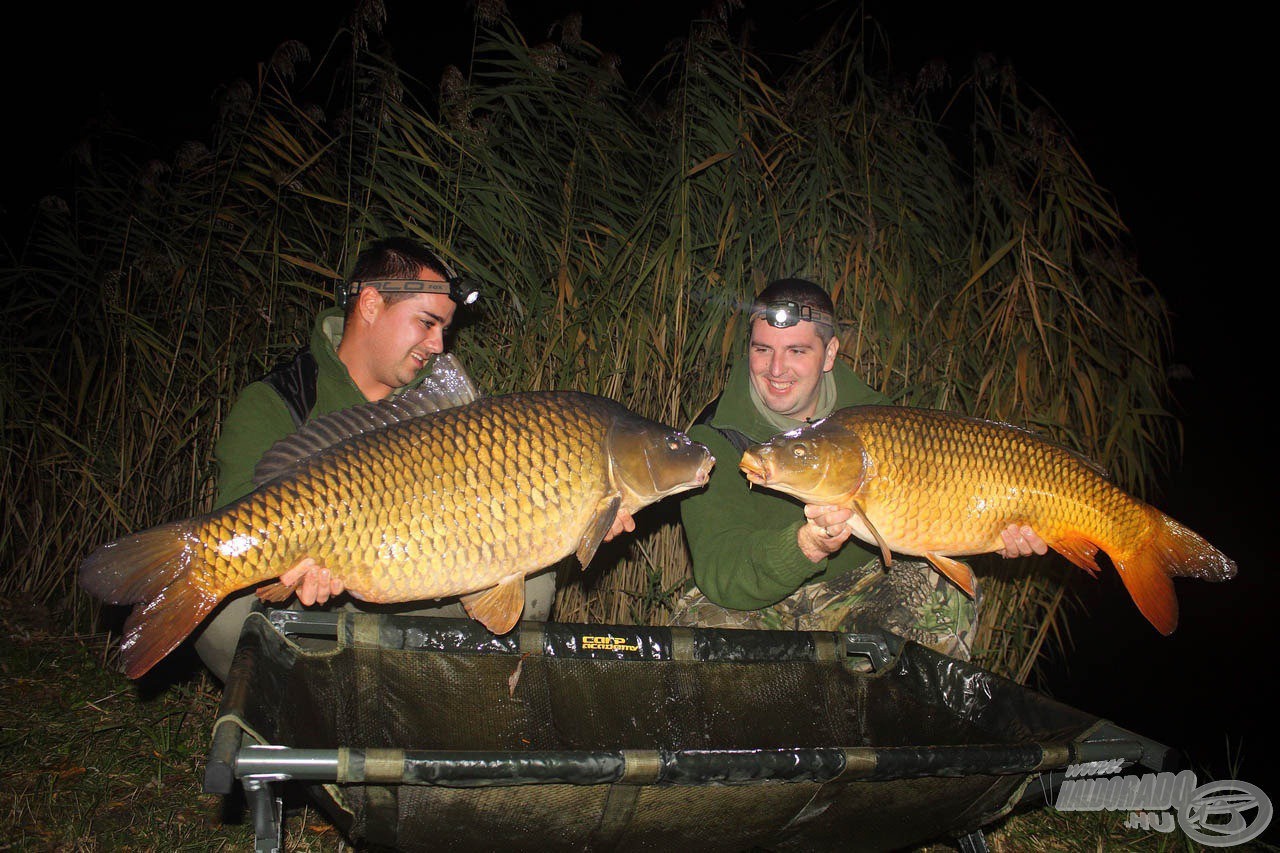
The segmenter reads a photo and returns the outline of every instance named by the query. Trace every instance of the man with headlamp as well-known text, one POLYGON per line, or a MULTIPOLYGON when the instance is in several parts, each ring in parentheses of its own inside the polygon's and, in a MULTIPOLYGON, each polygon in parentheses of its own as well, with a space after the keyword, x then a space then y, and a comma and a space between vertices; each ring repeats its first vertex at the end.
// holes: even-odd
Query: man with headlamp
MULTIPOLYGON (((314 323, 309 346, 262 379, 247 386, 224 419, 214 454, 219 467, 217 507, 229 504, 253 490, 253 469, 269 448, 310 419, 397 394, 420 385, 430 372, 435 356, 445 351, 445 339, 458 307, 474 304, 479 290, 466 284, 438 254, 416 241, 392 237, 375 243, 358 256, 350 277, 338 290, 339 306, 320 312, 314 323)), ((225 681, 243 622, 255 598, 250 590, 230 598, 196 636, 196 651, 218 679, 225 681)), ((296 595, 301 605, 323 605, 344 591, 325 567, 306 557, 279 578, 285 585, 297 584, 296 595)), ((555 594, 555 572, 550 570, 527 579, 524 619, 547 619, 555 594)), ((402 611, 417 615, 466 616, 461 604, 454 600, 428 607, 408 603, 402 611)), ((620 518, 606 539, 635 527, 629 515, 620 518)))
MULTIPOLYGON (((688 434, 706 445, 719 461, 706 489, 692 493, 681 501, 682 522, 691 552, 695 585, 677 603, 672 624, 788 630, 861 631, 886 629, 950 655, 967 659, 976 618, 975 604, 924 561, 897 560, 889 572, 882 571, 879 555, 851 535, 849 509, 806 504, 801 514, 792 499, 768 490, 751 490, 734 463, 748 444, 762 441, 847 406, 890 403, 837 358, 839 348, 833 304, 827 293, 811 281, 794 278, 773 281, 758 295, 749 310, 748 356, 733 367, 722 395, 708 405, 688 434)), ((1030 529, 1012 526, 1003 532, 1005 557, 1046 552, 1047 545, 1030 529)))

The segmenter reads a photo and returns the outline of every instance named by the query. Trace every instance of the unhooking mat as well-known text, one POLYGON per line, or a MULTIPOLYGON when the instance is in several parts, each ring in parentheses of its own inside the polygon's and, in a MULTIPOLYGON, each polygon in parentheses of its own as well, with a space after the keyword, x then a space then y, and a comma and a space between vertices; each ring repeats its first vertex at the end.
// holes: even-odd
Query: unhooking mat
MULTIPOLYGON (((408 850, 805 850, 888 850, 977 830, 1006 813, 1042 772, 1075 762, 1119 758, 1161 770, 1168 749, 981 669, 892 636, 527 622, 500 638, 470 620, 346 613, 320 614, 270 610, 247 619, 223 699, 206 776, 206 790, 227 793, 237 778, 256 792, 287 779, 308 786, 340 829, 359 846, 408 850), (319 644, 286 635, 327 634, 337 641, 319 644)), ((280 828, 258 814, 260 849, 274 849, 261 837, 280 828)))

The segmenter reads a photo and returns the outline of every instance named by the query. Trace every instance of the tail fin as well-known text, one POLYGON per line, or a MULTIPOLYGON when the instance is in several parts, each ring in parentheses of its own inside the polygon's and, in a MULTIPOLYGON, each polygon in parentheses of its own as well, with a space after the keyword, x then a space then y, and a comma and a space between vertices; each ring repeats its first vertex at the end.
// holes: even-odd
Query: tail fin
POLYGON ((1142 613, 1162 634, 1168 635, 1177 627, 1178 606, 1172 583, 1172 577, 1193 577, 1213 581, 1221 581, 1235 577, 1237 570, 1236 564, 1193 531, 1156 509, 1150 508, 1155 529, 1152 538, 1137 552, 1113 561, 1128 591, 1142 613))
POLYGON ((191 531, 188 522, 174 522, 131 535, 101 547, 83 561, 79 575, 81 585, 95 597, 112 604, 137 604, 127 621, 120 650, 126 676, 137 679, 181 643, 218 602, 218 597, 192 584, 189 569, 194 554, 188 546, 191 531))

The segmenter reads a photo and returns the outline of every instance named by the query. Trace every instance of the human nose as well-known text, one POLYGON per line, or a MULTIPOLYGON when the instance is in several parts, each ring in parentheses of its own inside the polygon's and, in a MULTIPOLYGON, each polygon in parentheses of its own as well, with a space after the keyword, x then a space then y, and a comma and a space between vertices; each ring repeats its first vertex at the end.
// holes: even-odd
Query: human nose
POLYGON ((435 354, 439 354, 444 352, 444 335, 442 330, 437 326, 430 331, 427 336, 426 345, 428 352, 435 354))
POLYGON ((780 352, 775 352, 771 354, 769 362, 769 372, 771 376, 781 376, 785 369, 784 358, 784 353, 780 352))

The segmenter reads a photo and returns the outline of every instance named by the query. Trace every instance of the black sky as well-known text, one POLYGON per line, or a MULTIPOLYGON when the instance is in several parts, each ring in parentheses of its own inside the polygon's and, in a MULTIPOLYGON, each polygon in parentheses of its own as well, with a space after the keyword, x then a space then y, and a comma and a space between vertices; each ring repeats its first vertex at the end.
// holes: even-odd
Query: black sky
MULTIPOLYGON (((1280 797, 1274 750, 1265 735, 1263 692, 1275 671, 1270 661, 1277 583, 1264 543, 1272 529, 1273 428, 1268 417, 1271 285, 1261 266, 1272 244, 1257 227, 1271 196, 1270 161, 1261 156, 1271 99, 1264 99, 1260 22, 1200 7, 1188 13, 1121 11, 1122 3, 871 3, 893 46, 896 66, 908 72, 939 56, 959 75, 981 50, 1013 63, 1024 84, 1036 88, 1059 110, 1095 174, 1114 193, 1120 214, 1133 230, 1142 270, 1161 290, 1175 313, 1175 358, 1192 376, 1174 384, 1187 431, 1185 456, 1153 501, 1220 547, 1240 564, 1240 578, 1226 584, 1178 581, 1182 623, 1172 638, 1159 637, 1137 613, 1113 575, 1085 587, 1091 616, 1075 621, 1077 652, 1053 672, 1052 691, 1066 702, 1188 751, 1193 762, 1224 776, 1227 743, 1244 754, 1238 777, 1280 797)), ((4 232, 10 239, 36 197, 59 187, 61 166, 80 129, 104 108, 167 152, 183 138, 199 138, 210 123, 214 90, 236 76, 248 77, 284 38, 302 39, 317 55, 349 11, 347 2, 227 1, 201 5, 40 3, 7 12, 9 49, 0 57, 7 95, 6 174, 1 202, 4 232)), ((532 3, 509 0, 529 40, 539 41, 560 11, 583 9, 585 38, 622 55, 628 77, 649 64, 668 39, 681 36, 700 3, 614 1, 532 3)), ((388 0, 390 39, 402 64, 426 71, 469 56, 469 8, 460 1, 388 0)), ((831 17, 816 1, 747 2, 741 15, 755 19, 761 45, 781 44, 804 27, 810 8, 819 19, 831 17)))

